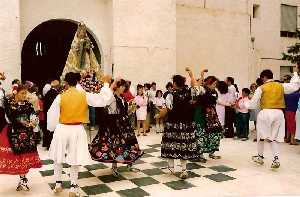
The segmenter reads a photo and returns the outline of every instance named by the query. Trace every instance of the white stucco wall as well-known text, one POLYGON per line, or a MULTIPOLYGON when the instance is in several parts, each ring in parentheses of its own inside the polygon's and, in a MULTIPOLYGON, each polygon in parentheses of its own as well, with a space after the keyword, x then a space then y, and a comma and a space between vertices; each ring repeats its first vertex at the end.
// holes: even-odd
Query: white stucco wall
MULTIPOLYGON (((0 0, 0 29, 1 33, 0 44, 0 72, 5 72, 6 77, 9 79, 19 78, 20 76, 20 29, 19 0, 0 0)), ((10 88, 10 81, 6 79, 3 83, 4 88, 10 88)))
POLYGON ((111 0, 83 0, 85 1, 77 0, 49 0, 45 1, 37 0, 20 0, 21 4, 20 8, 21 18, 21 46, 29 33, 37 26, 43 22, 53 19, 70 19, 76 21, 83 21, 95 36, 95 38, 98 42, 98 46, 101 51, 102 59, 102 63, 105 67, 105 71, 110 72, 111 62, 112 26, 112 4, 111 0))
POLYGON ((223 7, 223 3, 219 3, 222 1, 206 1, 206 8, 197 6, 189 1, 184 5, 182 0, 177 6, 177 71, 184 74, 184 68, 189 65, 194 67, 195 72, 199 73, 200 69, 208 68, 209 72, 208 75, 216 75, 220 80, 224 80, 226 76, 233 76, 241 87, 246 87, 249 83, 249 73, 248 75, 249 65, 250 35, 249 16, 247 13, 247 4, 242 1, 236 4, 231 3, 228 7, 223 7))
POLYGON ((113 59, 115 66, 115 76, 122 76, 131 80, 134 84, 148 82, 156 81, 161 89, 176 71, 176 6, 176 2, 173 0, 132 0, 128 1, 124 0, 113 0, 113 7, 114 12, 113 17, 113 32, 114 36, 113 43, 114 48, 113 53, 113 59))

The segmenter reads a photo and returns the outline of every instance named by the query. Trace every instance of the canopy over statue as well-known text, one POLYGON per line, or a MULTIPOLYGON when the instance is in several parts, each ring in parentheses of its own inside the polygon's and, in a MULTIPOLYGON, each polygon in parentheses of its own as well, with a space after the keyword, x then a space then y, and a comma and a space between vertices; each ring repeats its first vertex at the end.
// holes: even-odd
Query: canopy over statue
POLYGON ((73 40, 71 46, 65 66, 61 77, 61 80, 63 80, 67 72, 78 72, 84 75, 88 73, 95 75, 97 81, 101 81, 101 79, 103 75, 102 71, 93 51, 93 45, 87 34, 87 30, 85 24, 81 22, 81 23, 78 24, 78 27, 73 40))

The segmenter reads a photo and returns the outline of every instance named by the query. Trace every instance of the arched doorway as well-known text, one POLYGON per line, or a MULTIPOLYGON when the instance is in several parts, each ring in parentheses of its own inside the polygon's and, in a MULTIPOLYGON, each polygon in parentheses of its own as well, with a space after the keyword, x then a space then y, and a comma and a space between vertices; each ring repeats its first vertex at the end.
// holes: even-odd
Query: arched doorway
MULTIPOLYGON (((21 77, 22 81, 29 80, 35 83, 40 87, 44 86, 46 82, 52 79, 59 79, 65 65, 71 45, 73 39, 77 28, 77 23, 73 21, 67 20, 50 20, 42 23, 32 30, 25 40, 23 46, 21 56, 21 77)), ((101 63, 101 54, 97 44, 94 37, 88 31, 88 35, 92 42, 94 46, 93 50, 99 63, 101 63)))

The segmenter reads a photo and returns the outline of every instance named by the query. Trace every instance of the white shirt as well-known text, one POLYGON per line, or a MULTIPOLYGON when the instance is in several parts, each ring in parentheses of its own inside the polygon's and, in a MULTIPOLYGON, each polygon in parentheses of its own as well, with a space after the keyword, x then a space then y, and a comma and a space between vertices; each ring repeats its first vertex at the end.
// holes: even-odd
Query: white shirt
POLYGON ((230 85, 228 88, 228 91, 232 97, 232 100, 235 101, 236 99, 236 92, 237 94, 236 89, 234 85, 230 85))
POLYGON ((42 92, 43 94, 43 96, 45 96, 47 92, 51 89, 51 85, 50 84, 46 84, 43 88, 42 92))
POLYGON ((3 91, 2 87, 0 87, 0 107, 4 107, 4 96, 5 98, 4 89, 3 91))
MULTIPOLYGON (((297 91, 300 87, 300 79, 298 75, 299 74, 295 72, 293 77, 292 78, 290 83, 284 83, 282 84, 284 89, 284 93, 287 94, 293 93, 293 92, 297 91)), ((256 109, 260 107, 260 100, 262 95, 262 91, 261 87, 258 87, 255 91, 254 95, 253 96, 250 101, 249 101, 244 104, 246 108, 251 109, 256 109)), ((272 81, 274 80, 269 80, 266 82, 272 81)))
MULTIPOLYGON (((114 98, 112 90, 109 88, 109 84, 105 83, 103 87, 101 89, 100 93, 94 94, 96 93, 92 93, 86 92, 87 105, 91 106, 96 107, 104 107, 112 103, 114 98)), ((59 123, 60 111, 60 105, 61 97, 59 94, 55 99, 50 107, 50 108, 47 113, 47 129, 50 131, 54 131, 56 127, 59 123)))
POLYGON ((157 107, 165 107, 165 100, 162 96, 161 98, 155 97, 153 100, 153 104, 157 107))

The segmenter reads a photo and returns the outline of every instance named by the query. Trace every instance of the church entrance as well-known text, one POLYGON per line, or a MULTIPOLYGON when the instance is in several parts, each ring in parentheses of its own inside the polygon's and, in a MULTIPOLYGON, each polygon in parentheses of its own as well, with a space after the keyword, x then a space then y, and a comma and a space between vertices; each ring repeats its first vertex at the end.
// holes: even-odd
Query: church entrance
MULTIPOLYGON (((53 79, 58 79, 61 75, 66 62, 73 38, 77 29, 77 23, 72 21, 66 20, 51 20, 43 23, 34 28, 27 37, 24 42, 21 55, 21 77, 22 81, 28 80, 33 82, 37 84, 40 88, 44 86, 47 82, 53 79)), ((93 36, 88 32, 88 35, 94 46, 93 50, 97 59, 100 65, 101 61, 101 56, 100 51, 96 42, 93 36)))

